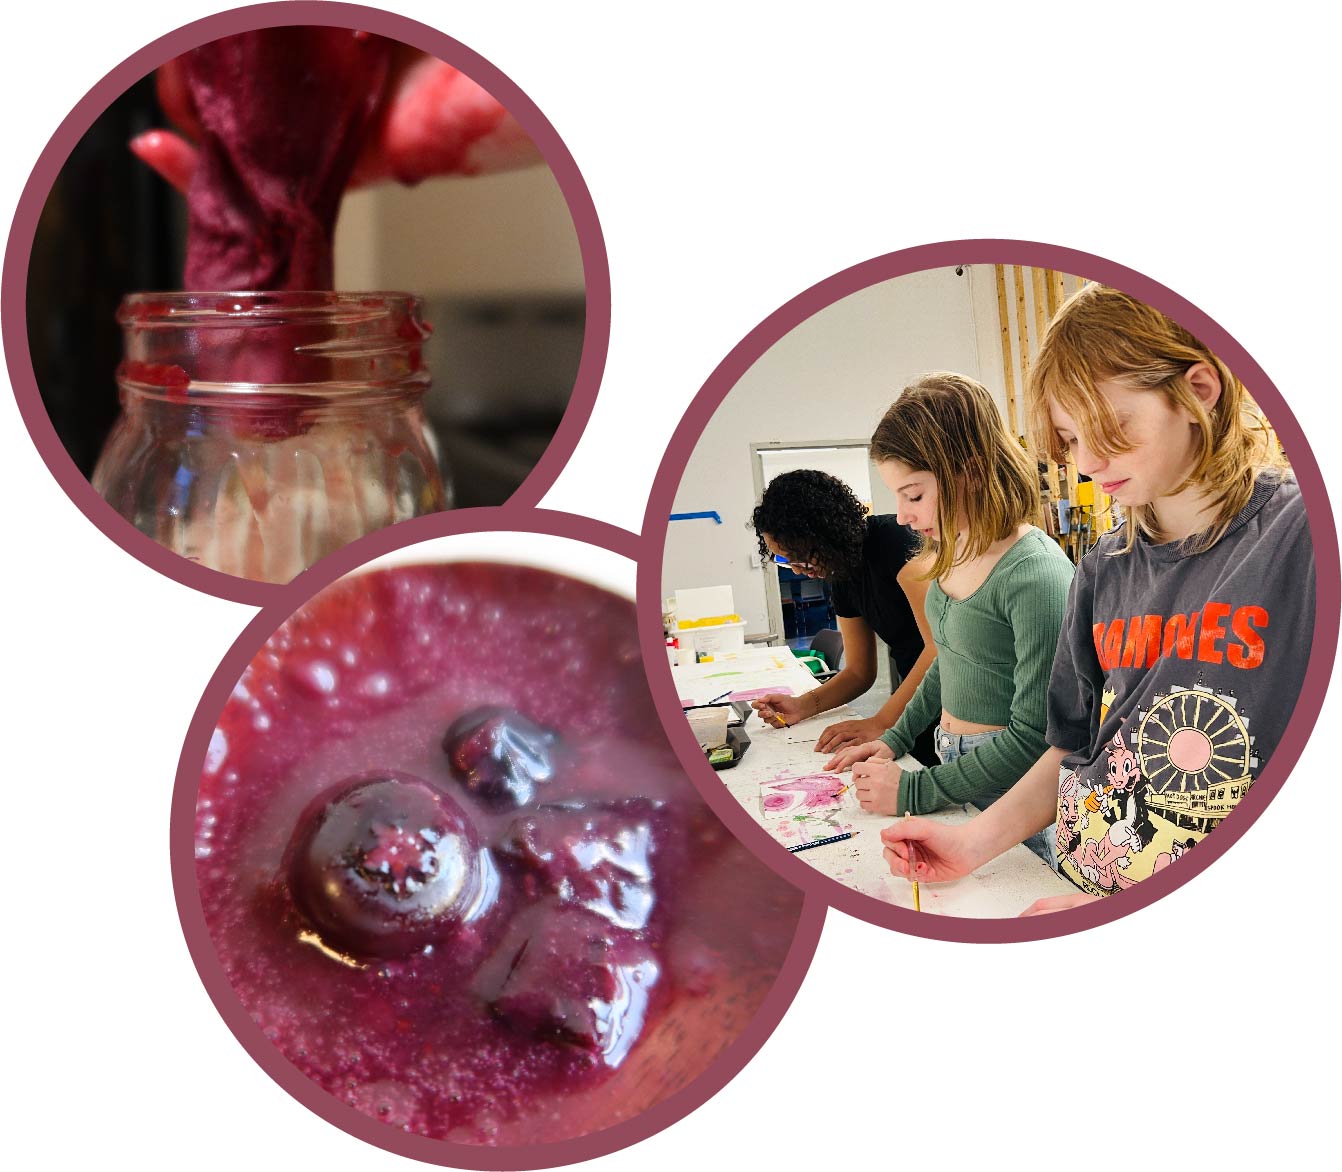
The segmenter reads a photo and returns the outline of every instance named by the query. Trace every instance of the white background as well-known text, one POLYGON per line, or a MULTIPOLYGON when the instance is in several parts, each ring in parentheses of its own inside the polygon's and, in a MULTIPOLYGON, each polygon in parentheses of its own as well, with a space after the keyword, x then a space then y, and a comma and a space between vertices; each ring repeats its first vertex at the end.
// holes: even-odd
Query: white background
MULTIPOLYGON (((549 114, 583 169, 604 223, 614 283, 614 329, 603 392, 582 445, 546 503, 636 529, 658 458, 684 405, 728 349, 780 302, 840 268, 896 247, 965 236, 1014 236, 1082 248, 1146 272, 1201 306, 1242 342, 1286 394, 1329 474, 1337 474, 1336 38, 1305 22, 1318 5, 882 5, 687 5, 395 3, 398 10, 444 28, 501 67, 549 114)), ((711 1102, 663 1134, 600 1163, 610 1170, 733 1165, 796 1169, 865 1162, 918 1168, 1301 1164, 1332 1149, 1338 1020, 1334 831, 1339 777, 1330 741, 1342 713, 1335 698, 1285 792, 1227 859, 1158 906, 1082 937, 987 949, 911 940, 834 914, 795 1007, 755 1061, 711 1102)), ((213 1012, 180 938, 168 872, 167 810, 180 739, 206 678, 251 612, 167 582, 112 546, 63 496, 31 448, 10 397, 0 395, 0 499, 5 500, 4 809, 5 1148, 19 1148, 17 1167, 407 1167, 309 1115, 254 1066, 213 1012)), ((219 6, 180 0, 129 5, 16 4, 7 15, 0 94, 6 114, 0 216, 7 223, 29 169, 58 122, 95 79, 154 36, 219 6)))

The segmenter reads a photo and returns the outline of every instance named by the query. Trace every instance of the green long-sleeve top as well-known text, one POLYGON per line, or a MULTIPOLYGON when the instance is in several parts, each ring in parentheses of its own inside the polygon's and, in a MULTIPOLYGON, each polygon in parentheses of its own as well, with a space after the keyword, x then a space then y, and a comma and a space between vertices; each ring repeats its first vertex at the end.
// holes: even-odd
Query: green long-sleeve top
POLYGON ((982 804, 1003 795, 1045 751, 1046 703, 1051 670, 1074 568, 1054 540, 1034 528, 1008 549, 975 592, 963 599, 950 599, 934 580, 926 595, 926 611, 938 653, 896 726, 880 737, 898 757, 910 751, 917 735, 939 718, 943 709, 962 720, 1006 728, 1002 734, 952 762, 901 774, 897 813, 923 813, 967 802, 982 804))

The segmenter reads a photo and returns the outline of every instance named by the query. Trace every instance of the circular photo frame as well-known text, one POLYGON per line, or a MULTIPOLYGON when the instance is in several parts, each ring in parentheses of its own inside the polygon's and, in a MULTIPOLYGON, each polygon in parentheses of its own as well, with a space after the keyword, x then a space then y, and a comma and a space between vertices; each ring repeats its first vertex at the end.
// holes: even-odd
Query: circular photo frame
MULTIPOLYGON (((1199 875, 1243 835, 1283 785, 1319 715, 1337 645, 1339 600, 1338 547, 1323 477, 1305 436, 1280 392, 1246 349, 1197 307, 1148 277, 1098 256, 1045 243, 969 238, 917 247, 875 258, 828 278, 789 301, 752 330, 713 372, 684 415, 657 474, 645 519, 644 538, 655 545, 639 566, 642 635, 654 696, 683 763, 721 817, 757 855, 810 894, 855 917, 905 933, 955 941, 1004 942, 1055 937, 1097 926, 1138 910, 1199 875), (1107 873, 1123 890, 1108 898, 1048 914, 1017 918, 1030 902, 1078 891, 1024 852, 1004 870, 987 868, 946 887, 921 883, 921 915, 905 875, 882 856, 881 820, 865 810, 835 818, 808 834, 862 832, 861 845, 845 840, 791 857, 782 844, 798 842, 794 830, 771 819, 760 784, 781 777, 793 793, 775 798, 782 805, 806 798, 807 786, 836 804, 846 783, 812 752, 826 718, 813 719, 795 735, 746 719, 754 738, 799 741, 788 751, 756 752, 754 770, 715 773, 680 712, 736 673, 762 694, 783 679, 782 671, 755 680, 757 663, 721 661, 720 681, 704 679, 705 670, 667 665, 664 603, 677 588, 729 581, 737 591, 733 626, 745 633, 768 625, 760 580, 772 572, 769 547, 757 553, 750 513, 770 472, 758 470, 752 491, 750 461, 777 455, 776 469, 807 466, 801 449, 853 447, 866 475, 867 438, 906 377, 957 362, 998 387, 1003 417, 1005 379, 1024 390, 1021 342, 1008 339, 1011 329, 1042 336, 1048 318, 1078 278, 1115 288, 1167 316, 1220 357, 1262 408, 1289 458, 1307 514, 1317 585, 1316 609, 1297 703, 1273 753, 1249 786, 1235 786, 1236 805, 1225 818, 1196 812, 1173 816, 1181 824, 1218 825, 1178 860, 1130 887, 1107 873), (910 340, 911 370, 853 344, 863 328, 910 340), (920 339, 940 336, 938 323, 953 304, 961 315, 959 346, 937 349, 930 359, 920 339), (860 387, 867 409, 855 423, 836 402, 835 384, 860 387), (899 310, 861 302, 903 281, 917 286, 899 310), (850 298, 857 309, 831 337, 820 323, 850 298), (967 284, 975 268, 986 278, 977 298, 989 309, 975 319, 967 284), (987 896, 995 889, 1014 896, 1009 907, 987 896), (675 537, 678 528, 699 526, 692 539, 675 537), (715 442, 703 441, 719 416, 715 442)), ((1206 749, 1207 737, 1188 731, 1177 749, 1206 749)), ((769 650, 789 654, 772 631, 769 650)))
MULTIPOLYGON (((139 529, 91 487, 89 467, 80 468, 53 422, 35 372, 29 334, 33 246, 48 198, 71 153, 106 110, 132 86, 188 50, 223 37, 262 29, 303 24, 355 30, 384 37, 447 63, 496 99, 534 144, 567 205, 581 265, 586 302, 576 312, 567 307, 563 330, 556 326, 558 312, 539 313, 537 329, 551 338, 564 367, 576 371, 563 413, 542 451, 529 451, 511 462, 501 457, 482 461, 495 470, 516 464, 519 484, 507 499, 508 506, 534 507, 551 485, 571 455, 591 413, 606 361, 610 323, 609 267, 599 220, 585 181, 558 132, 522 89, 496 66, 450 36, 406 17, 359 4, 296 2, 254 5, 200 19, 162 36, 120 63, 96 83, 63 121, 39 157, 22 192, 7 243, 0 294, 3 305, 3 340, 9 371, 22 417, 44 462, 73 501, 95 526, 142 562, 183 584, 241 604, 262 605, 277 596, 273 582, 233 576, 173 552, 139 529)), ((175 386, 170 378, 146 377, 147 395, 171 400, 175 386)), ((110 310, 105 321, 79 321, 74 328, 79 336, 112 329, 110 310)), ((421 486, 419 511, 442 507, 445 497, 421 486)), ((387 328, 405 337, 404 313, 387 328)), ((136 366, 153 372, 163 365, 152 357, 136 366)), ((112 399, 112 369, 105 371, 108 399, 112 399)), ((240 318, 252 317, 246 305, 237 305, 240 318)), ((434 460, 434 444, 430 440, 425 465, 434 460)), ((129 160, 122 135, 115 147, 129 160)), ((202 309, 188 306, 194 325, 202 309)), ((67 393, 84 395, 82 384, 67 393)), ((393 436, 398 452, 406 444, 393 436)), ((151 511, 168 507, 160 500, 151 511)), ((143 463, 143 450, 133 460, 143 463)))
MULTIPOLYGON (((205 689, 184 742, 171 809, 172 874, 181 924, 200 977, 222 1018, 253 1059, 303 1106, 362 1140, 425 1162, 469 1168, 541 1168, 593 1158, 642 1140, 699 1107, 740 1071, 780 1023, 814 956, 826 910, 755 860, 729 835, 684 778, 647 701, 633 605, 637 538, 594 520, 543 511, 466 510, 418 518, 357 540, 287 585, 242 632, 205 689), (378 768, 422 810, 425 794, 469 813, 494 875, 484 916, 439 959, 423 942, 346 936, 294 870, 293 855, 271 851, 318 776, 349 766, 326 759, 342 746, 360 760, 354 774, 378 768), (529 684, 528 713, 558 737, 554 770, 534 768, 503 796, 436 746, 444 734, 373 731, 385 720, 433 722, 450 708, 497 703, 521 673, 551 673, 529 684), (344 1031, 383 1054, 377 1078, 334 1081, 315 1050, 339 1049, 344 1031), (594 996, 590 1023, 562 991, 567 980, 594 996), (453 984, 442 975, 471 951, 473 979, 453 984), (360 635, 332 660, 319 648, 340 643, 346 620, 360 635), (412 763, 390 758, 419 740, 436 750, 412 763), (287 891, 294 906, 273 915, 258 910, 287 891), (381 1041, 367 1032, 379 1005, 388 1021, 381 1041), (604 962, 583 950, 584 932, 600 938, 604 962), (624 986, 652 979, 649 1003, 624 986), (529 633, 503 637, 510 616, 529 633), (362 760, 375 742, 383 746, 377 763, 362 760), (602 965, 621 978, 606 988, 602 965), (477 1119, 470 1104, 491 1103, 477 1119)), ((523 720, 504 737, 507 753, 539 730, 523 720)), ((350 882, 368 886, 366 867, 350 882)))

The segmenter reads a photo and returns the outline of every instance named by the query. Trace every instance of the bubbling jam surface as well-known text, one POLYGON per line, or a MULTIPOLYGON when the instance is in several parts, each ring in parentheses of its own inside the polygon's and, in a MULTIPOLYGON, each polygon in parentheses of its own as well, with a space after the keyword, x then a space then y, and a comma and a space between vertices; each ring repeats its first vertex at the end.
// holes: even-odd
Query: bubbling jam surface
POLYGON ((687 1084, 736 1038, 772 986, 796 930, 802 899, 733 840, 683 776, 654 713, 641 662, 632 603, 544 570, 460 563, 367 573, 335 583, 289 619, 251 662, 220 716, 201 779, 196 822, 197 870, 206 922, 229 981, 254 1021, 287 1059, 332 1096, 392 1126, 442 1140, 500 1144, 565 1139, 627 1119, 687 1084))

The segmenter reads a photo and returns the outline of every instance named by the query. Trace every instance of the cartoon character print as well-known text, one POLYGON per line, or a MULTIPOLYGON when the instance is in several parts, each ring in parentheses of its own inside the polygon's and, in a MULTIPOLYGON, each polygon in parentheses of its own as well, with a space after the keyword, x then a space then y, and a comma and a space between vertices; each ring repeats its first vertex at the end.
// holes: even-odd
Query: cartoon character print
POLYGON ((1135 829, 1138 814, 1136 796, 1129 794, 1125 806, 1125 814, 1110 825, 1106 833, 1099 838, 1087 839, 1075 861, 1079 871, 1086 879, 1108 894, 1135 885, 1136 881, 1125 874, 1132 861, 1132 856, 1140 851, 1144 845, 1135 829))
POLYGON ((1076 771, 1068 771, 1059 786, 1058 815, 1055 831, 1056 852, 1059 859, 1069 857, 1076 863, 1075 853, 1082 843, 1082 832, 1089 826, 1089 817, 1081 794, 1092 792, 1084 789, 1076 771))
POLYGON ((1140 759, 1124 739, 1121 729, 1106 745, 1106 768, 1102 780, 1086 781, 1075 773, 1068 774, 1060 784, 1057 841, 1060 859, 1068 861, 1093 889, 1108 894, 1133 886, 1138 881, 1127 874, 1134 858, 1150 843, 1156 832, 1147 808, 1148 786, 1144 785, 1140 759))
POLYGON ((1190 837, 1181 842, 1177 840, 1171 843, 1169 852, 1162 852, 1157 855, 1152 868, 1153 874, 1164 869, 1180 859, 1189 850, 1196 844, 1196 840, 1190 837))
POLYGON ((1107 800, 1103 802, 1102 817, 1111 829, 1123 821, 1129 821, 1131 835, 1136 837, 1138 852, 1154 838, 1155 828, 1150 818, 1146 800, 1148 787, 1141 785, 1143 779, 1140 759, 1135 751, 1125 743, 1121 728, 1108 744, 1107 782, 1103 788, 1107 800))

